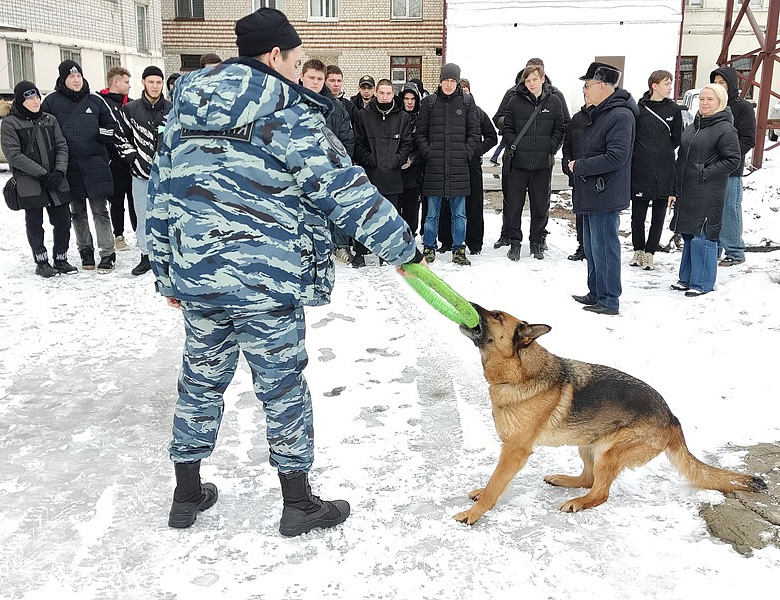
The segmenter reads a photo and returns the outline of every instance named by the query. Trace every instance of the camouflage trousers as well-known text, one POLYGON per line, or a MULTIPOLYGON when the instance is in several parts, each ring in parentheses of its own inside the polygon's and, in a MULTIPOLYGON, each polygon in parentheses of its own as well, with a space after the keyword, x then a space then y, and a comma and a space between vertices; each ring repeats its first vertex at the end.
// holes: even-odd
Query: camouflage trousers
POLYGON ((313 418, 311 398, 303 373, 308 360, 305 348, 305 320, 303 308, 291 308, 265 312, 250 312, 185 302, 181 305, 186 335, 182 366, 178 382, 178 400, 174 411, 173 436, 169 450, 173 462, 192 462, 208 457, 214 449, 224 409, 223 395, 234 375, 241 351, 251 368, 255 394, 262 404, 266 417, 266 431, 270 454, 270 463, 281 472, 308 471, 313 463, 313 418))

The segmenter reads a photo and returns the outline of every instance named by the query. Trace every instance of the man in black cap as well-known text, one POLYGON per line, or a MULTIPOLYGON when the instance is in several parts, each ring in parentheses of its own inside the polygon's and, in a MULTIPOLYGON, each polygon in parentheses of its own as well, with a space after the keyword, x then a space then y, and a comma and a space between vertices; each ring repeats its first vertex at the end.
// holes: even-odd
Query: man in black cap
MULTIPOLYGON (((374 96, 375 88, 375 79, 369 75, 363 75, 359 81, 359 93, 350 98, 350 100, 358 109, 363 109, 367 108, 371 100, 374 96)), ((357 124, 353 122, 353 126, 357 124)))
POLYGON ((56 116, 67 142, 69 151, 67 178, 70 185, 72 221, 83 270, 95 269, 94 247, 87 214, 87 198, 93 218, 100 258, 97 270, 103 273, 112 271, 115 263, 115 243, 107 206, 107 198, 113 194, 113 182, 109 164, 108 146, 116 142, 115 129, 118 125, 110 110, 100 97, 90 93, 89 83, 83 78, 83 71, 75 61, 65 60, 59 66, 59 76, 55 85, 55 91, 47 95, 42 105, 42 110, 56 116))
POLYGON ((593 62, 582 78, 585 104, 594 107, 588 114, 589 120, 583 131, 579 156, 569 162, 568 167, 574 178, 573 205, 575 214, 583 214, 583 243, 588 269, 588 293, 583 296, 573 295, 574 299, 584 305, 584 310, 598 314, 619 315, 619 297, 622 292, 621 281, 620 244, 618 232, 620 211, 630 207, 630 168, 635 135, 635 119, 639 112, 637 105, 629 93, 617 87, 621 74, 619 70, 605 63, 593 62))
POLYGON ((150 177, 148 227, 151 239, 150 258, 158 292, 183 313, 186 337, 169 453, 175 465, 176 485, 168 525, 180 528, 192 526, 198 514, 214 505, 217 499, 217 486, 200 481, 200 462, 213 452, 224 408, 223 396, 242 352, 253 374, 254 390, 265 411, 269 462, 278 472, 284 505, 279 530, 282 535, 293 536, 342 523, 349 515, 350 505, 344 500, 325 501, 312 494, 308 476, 314 457, 312 398, 302 372, 307 363, 304 306, 328 303, 335 273, 328 220, 392 265, 423 260, 408 226, 368 180, 362 168, 353 166, 341 142, 324 124, 332 101, 297 84, 302 52, 300 37, 282 12, 264 7, 235 23, 239 57, 183 76, 174 87, 174 103, 150 177))
POLYGON ((138 277, 150 270, 148 242, 146 228, 147 204, 148 197, 147 192, 152 162, 158 146, 158 141, 172 105, 171 101, 163 97, 163 72, 159 67, 151 65, 145 68, 142 75, 142 92, 141 97, 126 104, 120 111, 121 126, 129 144, 127 159, 131 164, 133 199, 137 222, 136 232, 137 244, 141 254, 139 263, 130 272, 138 277))

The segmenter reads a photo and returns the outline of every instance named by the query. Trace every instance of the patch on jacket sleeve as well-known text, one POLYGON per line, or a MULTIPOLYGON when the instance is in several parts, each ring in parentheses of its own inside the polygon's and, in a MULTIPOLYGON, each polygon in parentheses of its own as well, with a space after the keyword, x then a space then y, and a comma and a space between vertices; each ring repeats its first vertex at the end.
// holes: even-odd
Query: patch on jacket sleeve
POLYGON ((247 142, 251 141, 255 126, 255 121, 246 125, 229 130, 218 130, 214 131, 181 129, 180 138, 187 139, 203 138, 216 139, 225 139, 233 141, 238 141, 247 142))
POLYGON ((327 140, 338 154, 343 157, 347 157, 348 154, 344 146, 335 133, 331 131, 328 127, 322 127, 321 130, 327 140))

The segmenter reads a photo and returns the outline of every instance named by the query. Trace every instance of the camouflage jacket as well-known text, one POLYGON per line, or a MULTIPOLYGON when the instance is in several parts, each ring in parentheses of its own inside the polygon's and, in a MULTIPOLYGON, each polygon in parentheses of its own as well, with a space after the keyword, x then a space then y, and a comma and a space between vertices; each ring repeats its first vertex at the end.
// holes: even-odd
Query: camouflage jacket
POLYGON ((151 240, 150 259, 159 294, 180 300, 257 310, 328 303, 334 279, 334 268, 328 219, 391 264, 399 265, 420 257, 410 230, 389 202, 369 182, 362 168, 352 165, 341 143, 325 126, 325 115, 330 109, 329 101, 291 82, 254 59, 238 58, 181 77, 174 89, 173 102, 159 152, 152 167, 149 189, 147 230, 151 240))

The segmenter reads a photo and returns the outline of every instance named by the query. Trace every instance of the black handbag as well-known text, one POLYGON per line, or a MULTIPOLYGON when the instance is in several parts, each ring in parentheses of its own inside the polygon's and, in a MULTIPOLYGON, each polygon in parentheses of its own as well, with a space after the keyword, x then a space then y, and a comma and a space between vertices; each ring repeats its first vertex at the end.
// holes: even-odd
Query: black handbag
MULTIPOLYGON (((3 189, 3 196, 6 204, 10 210, 15 211, 21 210, 23 208, 20 203, 17 186, 17 182, 15 177, 11 177, 6 183, 3 189)), ((35 141, 39 125, 39 121, 36 121, 31 137, 23 153, 25 155, 29 154, 35 141)))

